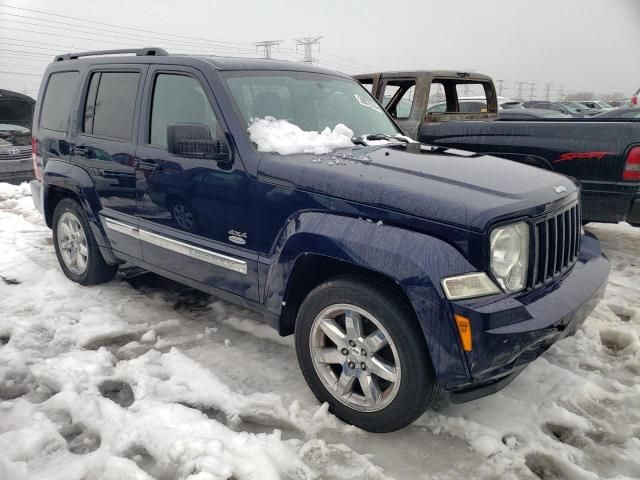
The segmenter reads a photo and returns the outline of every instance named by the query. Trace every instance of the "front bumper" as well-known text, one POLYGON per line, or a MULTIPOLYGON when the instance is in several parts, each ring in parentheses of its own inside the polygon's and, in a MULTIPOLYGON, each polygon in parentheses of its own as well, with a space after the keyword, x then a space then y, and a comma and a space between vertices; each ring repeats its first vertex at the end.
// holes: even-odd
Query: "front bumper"
POLYGON ((0 182, 4 183, 19 184, 23 182, 31 181, 34 177, 34 173, 32 167, 30 170, 14 171, 0 171, 0 182))
POLYGON ((473 345, 472 351, 465 353, 471 381, 466 384, 447 389, 452 402, 468 401, 494 392, 508 384, 524 367, 544 353, 553 343, 574 333, 583 323, 603 297, 609 270, 609 263, 602 253, 596 238, 586 234, 582 239, 581 250, 577 263, 565 276, 545 287, 514 297, 509 296, 494 300, 487 298, 456 302, 453 306, 454 313, 466 316, 471 320, 473 345))

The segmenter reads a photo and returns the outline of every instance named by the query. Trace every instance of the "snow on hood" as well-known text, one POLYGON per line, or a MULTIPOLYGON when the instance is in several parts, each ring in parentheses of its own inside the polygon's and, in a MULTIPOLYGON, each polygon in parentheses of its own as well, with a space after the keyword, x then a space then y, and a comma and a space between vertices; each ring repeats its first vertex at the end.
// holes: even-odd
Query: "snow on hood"
POLYGON ((328 127, 321 132, 313 131, 304 131, 300 127, 285 120, 267 116, 268 117, 254 119, 248 129, 251 141, 257 144, 259 152, 273 152, 285 155, 287 154, 304 153, 325 154, 337 148, 348 148, 354 146, 352 139, 355 133, 343 124, 337 124, 332 130, 328 127))

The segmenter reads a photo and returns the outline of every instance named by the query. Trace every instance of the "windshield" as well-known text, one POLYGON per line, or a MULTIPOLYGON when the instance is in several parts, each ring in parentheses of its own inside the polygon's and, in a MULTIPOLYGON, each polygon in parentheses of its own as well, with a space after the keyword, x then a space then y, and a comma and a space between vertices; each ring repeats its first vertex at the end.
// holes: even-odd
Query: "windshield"
POLYGON ((31 145, 31 131, 27 128, 17 125, 0 123, 0 147, 11 146, 27 146, 31 145))
POLYGON ((226 82, 237 109, 248 126, 255 120, 273 116, 277 120, 285 120, 305 131, 322 132, 325 128, 334 129, 338 124, 343 124, 357 136, 369 134, 382 134, 392 136, 401 133, 380 106, 362 86, 354 80, 322 74, 303 72, 236 72, 226 75, 226 82))

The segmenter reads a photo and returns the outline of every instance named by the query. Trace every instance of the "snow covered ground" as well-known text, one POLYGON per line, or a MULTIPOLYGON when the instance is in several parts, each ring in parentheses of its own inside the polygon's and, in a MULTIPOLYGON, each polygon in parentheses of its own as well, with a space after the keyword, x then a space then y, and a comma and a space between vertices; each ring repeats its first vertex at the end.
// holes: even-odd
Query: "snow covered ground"
POLYGON ((280 338, 249 312, 151 274, 94 287, 82 287, 67 280, 59 269, 49 231, 36 211, 26 188, 0 184, 0 480, 204 479, 455 479, 460 478, 551 479, 640 478, 640 230, 626 225, 594 225, 587 228, 600 238, 613 267, 605 299, 577 335, 559 342, 502 392, 478 401, 428 413, 404 431, 382 435, 369 434, 341 423, 316 402, 299 373, 291 338, 280 338))

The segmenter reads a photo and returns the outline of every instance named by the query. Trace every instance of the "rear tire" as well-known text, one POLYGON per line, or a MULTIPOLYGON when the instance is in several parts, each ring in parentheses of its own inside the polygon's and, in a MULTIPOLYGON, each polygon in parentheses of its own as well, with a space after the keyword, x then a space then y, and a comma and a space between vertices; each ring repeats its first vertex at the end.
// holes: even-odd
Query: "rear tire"
POLYGON ((411 309, 393 292, 381 285, 363 278, 348 276, 330 280, 312 290, 301 305, 296 321, 295 338, 296 350, 301 370, 309 386, 320 402, 327 402, 331 412, 344 421, 371 432, 389 432, 403 428, 418 418, 435 399, 438 389, 423 334, 411 309))
POLYGON ((83 209, 76 201, 70 198, 65 198, 57 204, 53 217, 53 237, 56 254, 61 267, 66 276, 71 280, 82 285, 92 285, 107 282, 113 279, 118 269, 118 265, 110 265, 105 262, 93 235, 83 209))

